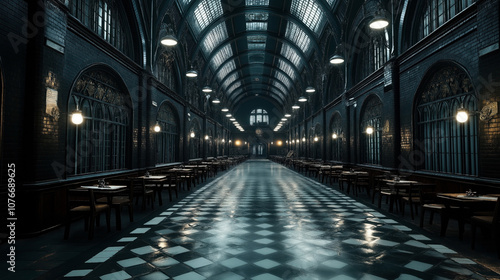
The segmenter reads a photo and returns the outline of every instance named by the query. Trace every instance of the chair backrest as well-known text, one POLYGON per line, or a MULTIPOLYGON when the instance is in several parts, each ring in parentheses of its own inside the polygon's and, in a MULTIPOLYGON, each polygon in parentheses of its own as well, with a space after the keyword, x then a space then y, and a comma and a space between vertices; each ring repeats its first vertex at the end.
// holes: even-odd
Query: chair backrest
POLYGON ((493 223, 496 224, 500 223, 500 195, 497 199, 495 207, 493 219, 493 223))
POLYGON ((419 189, 420 201, 421 204, 431 203, 435 202, 437 194, 436 189, 436 185, 434 184, 428 184, 418 183, 420 184, 415 184, 417 185, 419 189))

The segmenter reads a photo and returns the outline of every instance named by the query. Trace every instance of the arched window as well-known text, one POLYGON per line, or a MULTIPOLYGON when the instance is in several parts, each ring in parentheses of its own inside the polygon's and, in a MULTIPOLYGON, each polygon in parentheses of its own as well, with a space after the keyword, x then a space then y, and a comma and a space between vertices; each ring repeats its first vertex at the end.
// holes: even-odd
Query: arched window
POLYGON ((73 174, 83 174, 99 172, 122 169, 126 167, 127 148, 130 131, 130 110, 128 106, 131 102, 130 98, 115 76, 103 70, 91 70, 81 74, 72 90, 69 105, 69 112, 74 111, 77 107, 81 109, 85 118, 83 123, 79 125, 69 124, 68 143, 73 148, 74 156, 74 162, 68 162, 68 166, 74 166, 73 174))
POLYGON ((250 115, 250 125, 263 125, 261 124, 268 125, 269 123, 269 117, 267 111, 263 109, 256 109, 252 111, 250 115))
POLYGON ((331 121, 330 130, 330 134, 329 136, 331 140, 331 159, 335 161, 342 161, 341 148, 343 131, 342 128, 342 120, 340 115, 337 111, 333 116, 331 121))
POLYGON ((201 140, 200 142, 201 135, 201 131, 200 126, 198 120, 194 119, 193 119, 191 123, 191 127, 189 133, 190 156, 191 159, 196 158, 200 158, 201 156, 201 140))
POLYGON ((423 158, 416 168, 438 172, 468 175, 478 175, 478 139, 477 116, 472 114, 466 123, 461 124, 456 121, 455 116, 458 109, 462 106, 470 111, 477 111, 476 99, 470 78, 464 71, 456 66, 445 66, 433 74, 429 81, 417 96, 416 107, 416 131, 415 148, 423 158))
POLYGON ((381 141, 381 117, 383 106, 382 102, 379 98, 375 96, 371 96, 366 102, 364 106, 363 112, 361 118, 361 125, 360 129, 361 133, 361 162, 371 164, 380 164, 380 158, 381 151, 380 147, 381 141))
POLYGON ((355 81, 358 82, 362 80, 383 66, 388 60, 390 56, 390 50, 388 45, 389 37, 386 29, 381 30, 368 30, 364 31, 370 36, 359 36, 357 45, 361 47, 356 59, 356 71, 354 75, 355 81))
POLYGON ((175 92, 177 92, 175 80, 174 62, 174 52, 163 52, 157 61, 157 74, 158 80, 164 84, 170 89, 175 92))
POLYGON ((160 130, 157 134, 157 152, 156 163, 158 164, 176 162, 177 160, 177 153, 179 140, 178 133, 179 130, 176 115, 173 108, 169 105, 167 103, 163 103, 160 107, 157 117, 157 122, 160 127, 160 130))
POLYGON ((421 39, 425 37, 447 21, 466 8, 475 2, 475 0, 427 0, 426 4, 420 23, 420 29, 419 38, 421 39))
POLYGON ((130 57, 132 57, 133 50, 130 38, 128 37, 131 33, 127 26, 127 22, 125 14, 121 6, 121 1, 111 0, 70 0, 68 6, 71 13, 74 16, 83 24, 109 43, 130 57))
POLYGON ((216 152, 214 146, 214 141, 213 143, 214 138, 214 134, 212 128, 209 128, 208 131, 207 135, 205 137, 205 141, 207 149, 207 156, 210 157, 214 157, 216 156, 216 152))

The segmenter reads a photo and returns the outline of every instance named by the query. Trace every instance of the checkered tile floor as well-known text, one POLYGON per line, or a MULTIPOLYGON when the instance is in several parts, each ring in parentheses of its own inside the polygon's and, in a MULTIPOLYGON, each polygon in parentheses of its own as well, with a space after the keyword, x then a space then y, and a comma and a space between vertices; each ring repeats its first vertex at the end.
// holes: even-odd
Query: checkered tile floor
POLYGON ((219 280, 236 279, 270 280, 277 279, 342 279, 481 279, 485 268, 403 225, 337 191, 270 161, 256 160, 243 163, 201 188, 170 208, 80 265, 79 269, 66 273, 65 278, 106 279, 169 279, 182 280, 215 279, 219 280))

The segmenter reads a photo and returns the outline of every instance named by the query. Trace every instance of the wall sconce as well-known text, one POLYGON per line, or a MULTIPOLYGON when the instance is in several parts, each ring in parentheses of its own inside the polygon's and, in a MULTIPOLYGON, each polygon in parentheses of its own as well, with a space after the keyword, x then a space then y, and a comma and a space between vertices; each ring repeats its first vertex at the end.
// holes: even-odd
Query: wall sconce
POLYGON ((306 138, 304 136, 302 139, 303 142, 306 142, 306 138))
POLYGON ((82 123, 83 122, 83 118, 82 111, 78 109, 78 104, 76 110, 72 113, 71 120, 73 124, 78 125, 82 123))
POLYGON ((338 137, 339 136, 335 133, 332 134, 332 139, 337 139, 338 137))
POLYGON ((494 116, 498 114, 498 102, 491 102, 483 107, 480 111, 472 111, 470 112, 462 106, 457 110, 456 119, 459 123, 463 123, 467 122, 470 114, 473 114, 478 113, 481 121, 487 121, 491 120, 494 116))
POLYGON ((467 110, 462 107, 457 110, 456 119, 459 123, 464 123, 468 120, 469 114, 467 110))
POLYGON ((207 140, 209 139, 209 136, 207 135, 206 134, 204 139, 207 140))
POLYGON ((373 134, 374 130, 374 128, 370 126, 367 127, 365 132, 370 135, 373 134))
POLYGON ((154 127, 154 131, 156 132, 160 132, 161 130, 161 128, 158 122, 157 121, 154 127))
POLYGON ((190 135, 191 138, 194 138, 195 137, 195 133, 193 132, 191 132, 190 135))
POLYGON ((316 135, 314 138, 314 142, 318 142, 319 140, 319 139, 316 135))

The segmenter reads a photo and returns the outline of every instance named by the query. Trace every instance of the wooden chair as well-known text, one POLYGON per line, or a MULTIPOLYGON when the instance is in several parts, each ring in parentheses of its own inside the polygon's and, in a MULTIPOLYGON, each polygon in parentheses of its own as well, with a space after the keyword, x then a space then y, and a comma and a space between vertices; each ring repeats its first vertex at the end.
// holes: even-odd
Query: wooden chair
POLYGON ((471 248, 473 249, 475 248, 476 232, 477 227, 491 231, 494 243, 496 243, 496 246, 498 258, 500 258, 500 197, 498 197, 496 202, 494 211, 493 215, 477 216, 472 216, 470 219, 472 235, 471 248))
POLYGON ((433 184, 426 184, 420 186, 419 191, 419 199, 421 216, 420 219, 420 227, 422 228, 424 223, 425 211, 429 211, 430 213, 429 225, 433 223, 433 218, 435 213, 439 213, 441 215, 446 209, 445 205, 437 202, 436 195, 437 197, 436 186, 433 184))
MULTIPOLYGON (((418 216, 418 209, 420 205, 420 188, 424 187, 424 184, 420 184, 416 183, 418 184, 410 184, 403 192, 399 193, 400 197, 400 204, 402 216, 404 216, 405 212, 405 205, 408 204, 410 209, 411 218, 413 221, 414 217, 414 211, 418 216)), ((432 186, 435 188, 435 186, 431 185, 432 186)))
POLYGON ((369 197, 370 193, 371 183, 371 181, 370 177, 368 173, 364 174, 357 174, 354 181, 353 191, 356 196, 359 194, 357 193, 363 189, 365 189, 369 197))
POLYGON ((136 203, 134 204, 138 205, 139 198, 143 199, 142 200, 142 207, 143 211, 146 207, 146 204, 150 203, 153 210, 154 208, 154 195, 155 195, 153 190, 147 187, 147 185, 144 179, 133 178, 132 177, 130 182, 133 194, 133 197, 137 198, 136 199, 136 203))
MULTIPOLYGON (((111 181, 111 184, 122 185, 127 185, 127 193, 123 195, 116 196, 112 196, 111 207, 115 209, 116 220, 116 224, 117 230, 121 230, 121 213, 123 207, 128 207, 129 217, 130 222, 133 222, 133 193, 133 189, 131 185, 130 180, 126 179, 116 179, 111 181)), ((108 203, 107 197, 102 197, 95 200, 99 203, 104 204, 108 203)))
POLYGON ((93 190, 68 190, 68 211, 66 219, 66 224, 65 228, 64 239, 68 239, 70 230, 70 225, 75 219, 75 218, 83 216, 85 219, 85 230, 88 230, 88 240, 93 239, 94 233, 94 224, 99 225, 99 215, 104 212, 106 216, 107 229, 110 233, 110 207, 106 204, 96 204, 96 202, 93 190))

